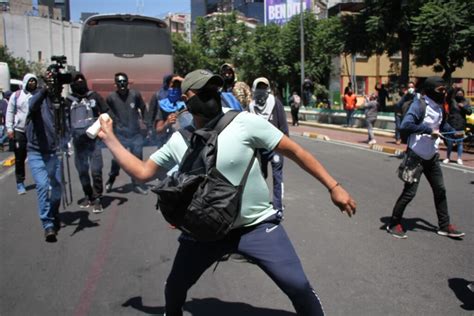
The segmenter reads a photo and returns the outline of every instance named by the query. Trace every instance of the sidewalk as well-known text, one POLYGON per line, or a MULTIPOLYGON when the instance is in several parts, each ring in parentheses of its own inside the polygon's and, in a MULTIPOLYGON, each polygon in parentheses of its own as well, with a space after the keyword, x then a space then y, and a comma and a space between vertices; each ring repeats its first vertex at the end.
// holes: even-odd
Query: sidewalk
MULTIPOLYGON (((397 155, 405 151, 407 145, 396 145, 394 137, 394 133, 386 130, 374 129, 375 137, 377 143, 374 145, 368 145, 366 141, 368 137, 366 128, 347 128, 339 125, 325 124, 307 121, 299 121, 300 125, 296 127, 291 125, 291 119, 288 122, 291 133, 295 133, 304 136, 312 138, 317 138, 323 140, 332 140, 348 142, 378 151, 385 152, 390 154, 397 155)), ((474 169, 474 154, 464 152, 462 158, 464 165, 458 165, 454 160, 449 164, 451 165, 463 168, 474 169)), ((440 155, 441 159, 446 159, 446 150, 443 144, 440 147, 440 155)), ((457 155, 455 151, 451 155, 451 159, 456 159, 457 155)))

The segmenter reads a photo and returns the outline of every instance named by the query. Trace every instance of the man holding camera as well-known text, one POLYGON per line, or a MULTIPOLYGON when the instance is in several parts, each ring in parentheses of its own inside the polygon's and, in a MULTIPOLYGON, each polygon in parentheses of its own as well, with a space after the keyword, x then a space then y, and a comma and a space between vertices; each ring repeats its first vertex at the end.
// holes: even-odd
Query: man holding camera
POLYGON ((73 75, 71 84, 70 84, 72 92, 65 100, 69 113, 69 121, 75 154, 74 162, 76 167, 85 197, 80 204, 80 208, 87 208, 92 206, 92 213, 99 213, 103 212, 101 201, 103 186, 102 172, 103 164, 101 149, 96 139, 92 139, 87 136, 86 131, 98 118, 100 114, 108 112, 109 108, 101 96, 94 91, 89 90, 86 79, 82 73, 78 72, 73 75), (92 181, 88 171, 90 170, 92 177, 92 181))
MULTIPOLYGON (((114 122, 114 130, 122 145, 127 148, 135 156, 141 160, 143 156, 143 151, 144 137, 147 132, 146 126, 144 122, 146 107, 142 97, 139 92, 128 87, 129 83, 127 74, 123 73, 116 73, 114 79, 117 90, 113 92, 107 97, 106 101, 110 109, 109 114, 112 118, 114 122)), ((111 193, 116 177, 119 175, 120 167, 116 160, 112 158, 112 163, 108 181, 106 183, 106 191, 111 193)), ((137 193, 145 195, 148 194, 147 189, 141 184, 132 178, 133 190, 137 193)))
POLYGON ((32 176, 36 184, 36 188, 38 201, 38 212, 44 231, 46 242, 56 242, 56 235, 60 227, 59 214, 59 208, 61 200, 62 190, 61 182, 62 178, 61 163, 57 152, 61 145, 66 143, 65 139, 61 139, 66 129, 65 125, 61 124, 65 122, 64 112, 59 108, 65 105, 57 102, 61 100, 62 83, 58 78, 57 73, 52 69, 48 68, 46 78, 47 88, 40 88, 31 98, 29 104, 29 111, 26 129, 27 140, 28 162, 32 176))

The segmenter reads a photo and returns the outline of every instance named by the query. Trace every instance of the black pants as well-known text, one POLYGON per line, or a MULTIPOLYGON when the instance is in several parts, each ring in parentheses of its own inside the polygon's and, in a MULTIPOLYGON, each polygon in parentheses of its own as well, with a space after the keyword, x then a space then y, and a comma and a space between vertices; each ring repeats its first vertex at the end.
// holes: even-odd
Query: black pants
POLYGON ((100 147, 96 140, 88 138, 86 134, 73 138, 73 143, 75 154, 75 165, 78 172, 83 191, 86 197, 87 197, 92 201, 101 196, 103 192, 103 181, 102 177, 103 161, 100 147), (92 181, 92 186, 91 183, 91 178, 89 174, 89 170, 91 171, 92 181))
POLYGON ((298 118, 299 110, 299 106, 298 108, 294 107, 291 107, 292 123, 293 126, 297 125, 298 123, 299 125, 299 116, 298 118))
MULTIPOLYGON (((445 187, 442 172, 439 161, 439 155, 437 152, 432 159, 428 160, 421 159, 421 163, 423 168, 423 173, 428 181, 432 189, 434 198, 434 202, 438 219, 438 224, 440 228, 444 228, 450 224, 445 187)), ((393 209, 391 220, 391 225, 400 224, 404 212, 406 207, 416 195, 419 181, 411 183, 405 183, 404 188, 393 209)))
POLYGON ((16 183, 23 183, 25 180, 25 162, 27 155, 27 140, 25 132, 14 131, 14 145, 15 163, 15 167, 16 183))

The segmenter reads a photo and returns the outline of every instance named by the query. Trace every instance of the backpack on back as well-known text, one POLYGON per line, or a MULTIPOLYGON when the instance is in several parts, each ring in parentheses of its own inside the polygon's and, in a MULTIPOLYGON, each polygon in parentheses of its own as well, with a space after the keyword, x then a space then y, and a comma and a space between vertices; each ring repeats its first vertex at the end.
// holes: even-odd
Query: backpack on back
POLYGON ((242 107, 240 103, 237 99, 233 94, 232 92, 221 92, 221 98, 223 102, 223 106, 233 109, 233 110, 242 111, 242 107))
MULTIPOLYGON (((403 103, 401 111, 402 115, 401 122, 402 122, 410 108, 414 103, 415 98, 414 98, 403 103)), ((403 144, 407 144, 410 133, 403 130, 400 130, 400 135, 401 143, 403 144)), ((421 123, 421 122, 424 118, 424 114, 426 110, 426 103, 424 99, 425 98, 419 98, 419 106, 421 107, 423 115, 422 116, 421 121, 416 123, 421 123)))
POLYGON ((216 165, 218 148, 217 144, 218 134, 237 116, 238 112, 230 111, 210 122, 206 127, 190 132, 189 128, 178 130, 186 141, 189 137, 185 135, 191 134, 188 149, 184 155, 177 172, 168 177, 152 190, 158 195, 157 207, 162 213, 165 219, 174 226, 201 241, 212 241, 222 239, 233 227, 234 223, 240 212, 242 195, 248 175, 255 159, 256 151, 250 161, 239 185, 235 186, 217 169, 216 165))
POLYGON ((91 98, 91 99, 87 98, 94 92, 89 91, 86 97, 80 99, 75 97, 71 95, 66 98, 71 101, 70 114, 70 122, 73 133, 79 134, 83 133, 94 123, 95 119, 93 109, 96 105, 96 100, 91 98))

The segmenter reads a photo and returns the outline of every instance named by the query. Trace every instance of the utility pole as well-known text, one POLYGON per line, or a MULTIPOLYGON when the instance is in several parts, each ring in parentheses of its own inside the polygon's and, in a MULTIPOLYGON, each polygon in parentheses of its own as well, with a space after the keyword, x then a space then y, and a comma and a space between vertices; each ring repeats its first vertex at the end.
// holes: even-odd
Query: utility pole
POLYGON ((301 60, 301 98, 303 98, 303 83, 305 78, 304 61, 304 24, 303 5, 303 1, 305 0, 300 0, 300 40, 301 60))

